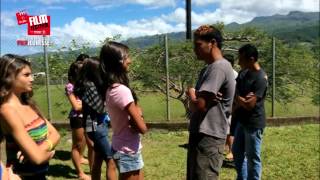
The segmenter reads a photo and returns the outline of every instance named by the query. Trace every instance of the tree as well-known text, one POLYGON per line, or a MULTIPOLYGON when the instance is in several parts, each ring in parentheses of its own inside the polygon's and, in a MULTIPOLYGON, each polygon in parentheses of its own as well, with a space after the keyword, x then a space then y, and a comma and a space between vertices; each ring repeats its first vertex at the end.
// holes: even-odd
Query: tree
POLYGON ((313 53, 313 57, 315 60, 312 66, 313 68, 311 81, 312 93, 312 101, 314 104, 319 106, 320 104, 320 47, 319 42, 320 44, 320 38, 318 37, 315 45, 313 45, 311 49, 313 53))
MULTIPOLYGON (((294 101, 298 97, 309 95, 308 89, 313 88, 309 85, 313 84, 310 81, 312 78, 314 83, 318 78, 315 75, 318 71, 316 67, 316 58, 310 47, 304 43, 297 43, 289 44, 276 38, 276 75, 275 79, 276 83, 276 101, 285 104, 294 101)), ((259 62, 268 75, 269 86, 267 96, 267 100, 271 101, 272 79, 272 37, 265 32, 252 28, 246 28, 239 31, 231 33, 225 33, 226 36, 239 37, 253 44, 258 48, 259 54, 259 62)), ((226 44, 225 51, 231 50, 236 55, 238 51, 234 51, 247 42, 243 42, 238 37, 236 41, 228 41, 226 44)))
MULTIPOLYGON (((180 41, 178 42, 170 42, 169 49, 169 54, 170 60, 169 64, 170 84, 170 97, 178 100, 182 102, 185 107, 187 107, 187 101, 185 91, 188 86, 193 86, 197 78, 199 70, 203 65, 203 63, 199 62, 194 55, 191 41, 180 41)), ((143 88, 152 89, 166 94, 166 78, 164 53, 164 49, 163 45, 158 45, 151 47, 144 50, 135 50, 133 57, 134 61, 137 61, 133 65, 132 69, 132 73, 130 75, 133 79, 142 82, 143 88)))
MULTIPOLYGON (((305 95, 306 89, 310 88, 310 78, 314 78, 317 71, 316 65, 319 69, 319 62, 314 58, 312 50, 303 44, 286 44, 277 39, 276 47, 276 101, 283 103, 287 103, 292 101, 296 98, 305 95)), ((169 42, 169 57, 170 79, 170 97, 181 101, 187 110, 187 101, 185 91, 188 86, 194 86, 199 71, 204 64, 198 61, 193 53, 192 42, 188 41, 169 42)), ((134 57, 135 61, 131 75, 132 79, 141 81, 144 88, 154 89, 165 94, 166 92, 165 79, 165 74, 164 49, 163 45, 158 45, 142 50, 134 50, 134 57)), ((269 83, 269 87, 272 83, 272 38, 264 32, 258 30, 254 28, 246 28, 236 32, 223 32, 225 38, 225 42, 223 48, 224 53, 229 52, 237 56, 237 50, 243 45, 247 43, 252 43, 258 48, 259 54, 259 61, 268 75, 269 83)), ((267 100, 271 99, 270 94, 272 88, 268 87, 267 100)), ((223 29, 223 25, 219 24, 219 28, 223 29)))

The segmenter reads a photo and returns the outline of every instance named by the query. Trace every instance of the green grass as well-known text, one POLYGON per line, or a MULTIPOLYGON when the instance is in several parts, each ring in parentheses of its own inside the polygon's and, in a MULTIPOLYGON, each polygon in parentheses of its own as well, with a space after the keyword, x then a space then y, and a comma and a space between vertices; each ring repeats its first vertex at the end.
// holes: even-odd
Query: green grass
MULTIPOLYGON (((320 111, 319 106, 312 104, 311 99, 312 98, 304 97, 299 97, 292 102, 287 104, 283 104, 276 102, 275 105, 275 116, 278 117, 287 117, 306 116, 319 116, 320 111)), ((271 116, 271 102, 266 102, 265 104, 266 112, 267 116, 271 116)))
POLYGON ((265 135, 266 136, 263 143, 263 160, 265 172, 263 174, 264 179, 319 179, 319 159, 320 152, 319 149, 319 125, 305 125, 301 126, 286 127, 272 128, 267 128, 265 135))
MULTIPOLYGON (((143 109, 145 118, 147 122, 157 122, 166 121, 166 102, 165 95, 160 93, 140 93, 139 95, 140 103, 143 109)), ((275 115, 278 117, 284 117, 307 116, 319 116, 319 106, 316 106, 311 103, 311 99, 306 97, 302 97, 297 99, 293 102, 286 104, 275 103, 275 115)), ((54 85, 50 86, 51 92, 52 110, 53 122, 68 122, 67 119, 70 108, 70 105, 64 93, 64 87, 61 85, 54 85)), ((181 102, 174 99, 170 99, 170 112, 171 121, 185 121, 184 116, 184 108, 181 102)), ((43 113, 47 118, 47 103, 46 90, 45 86, 35 86, 34 94, 34 98, 43 113)), ((266 101, 266 110, 267 116, 271 116, 271 103, 266 101)))
MULTIPOLYGON (((300 180, 302 179, 317 180, 320 176, 319 171, 320 167, 319 163, 320 161, 319 124, 311 125, 291 126, 266 128, 263 139, 262 152, 263 170, 262 179, 300 180)), ((186 131, 171 132, 167 131, 154 130, 147 133, 142 139, 143 149, 143 156, 145 164, 144 171, 146 180, 181 180, 185 179, 186 159, 186 155, 187 151, 179 146, 187 142, 188 134, 186 131)), ((70 158, 70 150, 71 144, 70 137, 70 133, 65 130, 59 131, 63 135, 60 143, 57 147, 57 152, 55 158, 50 161, 51 165, 49 175, 49 179, 54 180, 59 180, 75 178, 75 174, 73 168, 70 158)), ((236 173, 234 169, 222 167, 220 178, 222 180, 230 180, 235 179, 236 173)), ((103 176, 105 176, 105 166, 103 166, 103 176)), ((88 167, 84 165, 85 170, 88 172, 88 167)))
MULTIPOLYGON (((53 121, 64 121, 68 122, 66 120, 68 116, 71 106, 65 94, 64 87, 65 86, 57 85, 51 85, 50 88, 51 107, 52 111, 52 115, 53 121)), ((42 113, 47 117, 48 117, 48 108, 47 101, 46 86, 35 86, 34 89, 34 94, 33 96, 42 113)))
MULTIPOLYGON (((166 118, 166 100, 164 95, 160 93, 141 93, 137 96, 139 96, 139 100, 144 112, 145 119, 149 122, 164 121, 166 118)), ((63 121, 68 122, 67 119, 69 111, 71 107, 67 98, 64 93, 64 87, 60 85, 52 85, 50 86, 52 115, 54 122, 59 121, 59 122, 63 121)), ((45 86, 36 86, 34 90, 34 99, 39 107, 46 117, 48 117, 47 99, 46 90, 45 86)), ((184 109, 182 104, 177 100, 171 99, 170 102, 171 109, 171 113, 170 113, 172 121, 178 121, 184 120, 184 109)))
MULTIPOLYGON (((143 111, 146 121, 150 121, 154 122, 165 121, 167 118, 166 102, 166 98, 164 94, 158 93, 147 93, 143 94, 139 94, 140 104, 143 109, 143 111)), ((170 105, 169 103, 170 111, 170 120, 173 121, 185 120, 185 111, 183 105, 180 101, 174 99, 170 99, 170 105)))

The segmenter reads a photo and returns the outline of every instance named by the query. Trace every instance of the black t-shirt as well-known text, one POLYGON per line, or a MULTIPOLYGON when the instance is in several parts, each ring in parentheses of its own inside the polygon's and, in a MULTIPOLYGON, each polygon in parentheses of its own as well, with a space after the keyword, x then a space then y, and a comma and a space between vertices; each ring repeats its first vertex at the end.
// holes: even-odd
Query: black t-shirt
POLYGON ((261 69, 257 71, 250 71, 246 69, 239 72, 239 74, 236 80, 236 95, 241 95, 239 96, 244 97, 251 92, 253 92, 257 97, 257 101, 255 107, 251 110, 249 111, 241 107, 238 108, 235 112, 234 118, 235 118, 243 125, 247 127, 259 128, 263 128, 266 126, 264 102, 266 94, 267 88, 267 76, 265 72, 261 69))

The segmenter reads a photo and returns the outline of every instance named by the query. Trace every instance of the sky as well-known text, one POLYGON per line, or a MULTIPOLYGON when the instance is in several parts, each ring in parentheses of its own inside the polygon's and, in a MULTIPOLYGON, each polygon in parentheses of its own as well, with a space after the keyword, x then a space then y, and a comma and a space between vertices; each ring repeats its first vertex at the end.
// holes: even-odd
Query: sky
MULTIPOLYGON (((40 46, 18 46, 16 40, 31 37, 27 35, 27 25, 17 25, 16 12, 24 10, 30 15, 49 15, 51 19, 51 31, 50 40, 54 45, 48 48, 51 50, 64 46, 69 47, 72 39, 82 43, 87 43, 93 47, 99 46, 105 38, 121 34, 121 40, 142 36, 185 31, 185 0, 1 0, 1 55, 8 53, 13 53, 23 55, 39 52, 44 48, 40 46)), ((192 0, 192 28, 194 29, 203 24, 212 24, 218 22, 224 22, 226 25, 232 22, 243 23, 250 21, 255 17, 260 16, 268 16, 276 14, 288 14, 290 11, 319 12, 319 0, 247 0, 243 1, 235 0, 192 0)))

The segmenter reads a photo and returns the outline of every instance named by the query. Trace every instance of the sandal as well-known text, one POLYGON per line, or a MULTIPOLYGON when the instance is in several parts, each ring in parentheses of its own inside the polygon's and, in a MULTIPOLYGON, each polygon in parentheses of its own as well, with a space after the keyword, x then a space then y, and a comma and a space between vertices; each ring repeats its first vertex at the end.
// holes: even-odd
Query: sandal
POLYGON ((228 161, 233 161, 233 155, 230 151, 226 156, 225 159, 228 161))
POLYGON ((88 175, 84 174, 80 176, 77 178, 80 180, 91 180, 91 177, 88 175))
POLYGON ((85 164, 85 165, 89 164, 89 163, 88 159, 84 158, 81 158, 80 162, 81 164, 85 164))

